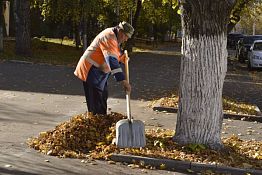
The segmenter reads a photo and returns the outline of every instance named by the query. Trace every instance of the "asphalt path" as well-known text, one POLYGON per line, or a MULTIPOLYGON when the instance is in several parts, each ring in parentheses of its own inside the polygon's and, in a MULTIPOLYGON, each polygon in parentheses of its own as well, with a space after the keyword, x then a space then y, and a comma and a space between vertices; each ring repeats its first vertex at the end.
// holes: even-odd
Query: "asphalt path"
MULTIPOLYGON (((179 85, 180 58, 179 53, 179 48, 167 48, 161 50, 152 52, 136 53, 131 55, 130 68, 130 80, 132 87, 132 99, 143 100, 150 100, 160 98, 168 95, 177 90, 179 85)), ((0 89, 5 90, 29 92, 48 93, 54 94, 75 95, 83 95, 82 83, 73 75, 74 67, 58 66, 42 64, 38 64, 6 62, 2 62, 0 65, 0 89)), ((229 60, 228 69, 223 89, 223 95, 237 100, 241 102, 245 102, 257 105, 262 110, 262 71, 260 70, 250 72, 247 69, 246 64, 241 64, 236 61, 236 59, 229 60)), ((125 98, 122 88, 111 76, 109 83, 109 96, 115 98, 125 98)), ((231 56, 235 53, 228 51, 231 56)))

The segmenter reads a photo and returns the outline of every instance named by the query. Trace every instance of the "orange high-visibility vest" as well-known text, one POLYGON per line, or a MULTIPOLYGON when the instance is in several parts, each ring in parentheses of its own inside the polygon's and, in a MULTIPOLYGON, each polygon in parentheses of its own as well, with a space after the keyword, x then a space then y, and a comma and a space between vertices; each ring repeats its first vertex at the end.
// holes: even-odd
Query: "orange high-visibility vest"
POLYGON ((86 81, 88 76, 89 71, 92 65, 98 68, 105 73, 109 73, 111 70, 109 64, 110 63, 107 63, 105 58, 108 56, 116 57, 118 61, 122 61, 122 57, 120 57, 120 49, 119 44, 117 40, 117 38, 113 30, 115 28, 107 28, 96 36, 90 46, 89 46, 81 57, 78 63, 74 72, 74 73, 77 77, 83 81, 86 81))

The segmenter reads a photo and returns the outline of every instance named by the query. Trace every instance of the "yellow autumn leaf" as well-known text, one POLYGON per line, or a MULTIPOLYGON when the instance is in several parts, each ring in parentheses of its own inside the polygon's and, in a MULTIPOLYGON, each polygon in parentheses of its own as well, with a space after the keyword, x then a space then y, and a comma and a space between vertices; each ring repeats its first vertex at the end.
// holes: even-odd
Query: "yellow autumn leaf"
POLYGON ((105 145, 105 142, 98 142, 96 145, 98 146, 105 145))
POLYGON ((160 167, 158 167, 162 170, 165 170, 166 169, 166 165, 164 164, 160 164, 160 167))
POLYGON ((190 169, 188 169, 186 170, 190 173, 193 173, 194 171, 190 169))

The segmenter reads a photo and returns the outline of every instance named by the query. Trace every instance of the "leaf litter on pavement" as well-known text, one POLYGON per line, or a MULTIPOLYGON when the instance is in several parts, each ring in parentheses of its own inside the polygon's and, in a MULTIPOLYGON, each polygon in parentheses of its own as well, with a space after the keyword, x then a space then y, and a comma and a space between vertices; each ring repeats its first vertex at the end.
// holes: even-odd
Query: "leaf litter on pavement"
MULTIPOLYGON (((116 130, 115 126, 116 122, 126 117, 119 113, 113 113, 106 115, 93 115, 89 113, 86 113, 73 116, 71 119, 56 126, 53 130, 40 132, 38 136, 36 137, 29 138, 27 143, 31 147, 45 154, 62 158, 77 158, 89 160, 102 159, 110 161, 110 156, 114 153, 130 154, 135 155, 149 157, 171 159, 194 162, 244 168, 262 169, 262 142, 253 140, 244 141, 233 135, 233 136, 226 138, 221 138, 227 151, 220 152, 208 149, 205 145, 195 144, 184 146, 179 145, 172 141, 172 137, 174 134, 174 130, 162 129, 159 128, 146 130, 146 139, 147 143, 146 147, 138 149, 131 148, 121 149, 117 148, 115 144, 115 134, 116 130)), ((141 163, 138 167, 144 167, 141 163)), ((165 165, 160 167, 164 169, 165 165)))
MULTIPOLYGON (((239 102, 235 100, 228 97, 223 97, 223 111, 226 113, 230 114, 247 115, 251 115, 255 116, 259 115, 259 111, 257 110, 257 106, 252 104, 241 102, 239 102)), ((162 99, 155 100, 150 102, 149 106, 152 106, 158 102, 159 102, 161 106, 165 107, 169 107, 178 108, 178 103, 179 99, 178 95, 174 94, 169 95, 171 96, 160 98, 162 99)))

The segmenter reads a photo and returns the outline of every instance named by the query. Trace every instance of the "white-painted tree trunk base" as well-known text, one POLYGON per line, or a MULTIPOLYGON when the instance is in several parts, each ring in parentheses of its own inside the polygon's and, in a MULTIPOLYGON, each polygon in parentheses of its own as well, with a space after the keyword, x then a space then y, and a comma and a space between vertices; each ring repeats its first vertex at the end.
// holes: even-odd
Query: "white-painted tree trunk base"
POLYGON ((175 141, 181 144, 195 143, 198 144, 204 144, 216 149, 221 148, 222 146, 221 137, 221 130, 223 117, 222 94, 223 85, 227 69, 227 53, 226 46, 227 42, 225 33, 219 36, 201 36, 198 38, 191 38, 187 36, 184 37, 182 43, 182 56, 181 60, 179 100, 178 118, 176 128, 176 132, 174 138, 175 141))

